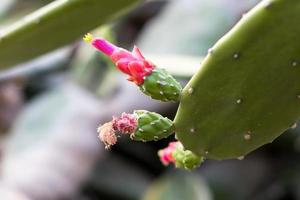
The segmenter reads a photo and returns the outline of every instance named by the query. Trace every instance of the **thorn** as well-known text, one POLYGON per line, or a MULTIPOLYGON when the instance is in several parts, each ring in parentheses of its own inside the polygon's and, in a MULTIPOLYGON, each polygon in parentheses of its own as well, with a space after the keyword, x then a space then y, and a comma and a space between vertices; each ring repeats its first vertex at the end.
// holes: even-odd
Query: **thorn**
POLYGON ((242 102, 242 99, 237 99, 236 103, 239 104, 242 102))
POLYGON ((291 127, 291 129, 296 129, 297 127, 297 123, 294 123, 291 127))
POLYGON ((208 54, 210 54, 210 55, 214 53, 214 49, 213 48, 209 48, 208 50, 208 54))
POLYGON ((249 134, 245 134, 244 137, 245 140, 250 140, 251 139, 251 135, 248 133, 249 134))
POLYGON ((239 54, 237 53, 236 52, 233 56, 234 59, 238 59, 239 58, 239 54))
POLYGON ((139 128, 138 131, 143 132, 145 131, 141 128, 139 128))
POLYGON ((241 160, 242 160, 246 157, 243 156, 240 156, 236 159, 241 160))
POLYGON ((194 90, 191 86, 188 90, 189 95, 190 94, 193 94, 194 90))
POLYGON ((299 64, 298 63, 297 61, 293 61, 292 64, 293 67, 295 67, 299 64))
POLYGON ((190 130, 191 133, 194 133, 195 131, 194 127, 193 129, 192 127, 190 130))

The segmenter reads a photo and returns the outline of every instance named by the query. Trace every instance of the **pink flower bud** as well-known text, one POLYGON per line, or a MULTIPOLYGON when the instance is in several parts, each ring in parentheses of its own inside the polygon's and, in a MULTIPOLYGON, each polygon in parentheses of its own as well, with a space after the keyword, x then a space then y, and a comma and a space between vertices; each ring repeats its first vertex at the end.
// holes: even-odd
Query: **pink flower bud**
POLYGON ((162 163, 166 166, 170 164, 171 163, 175 164, 176 161, 173 155, 173 154, 176 149, 176 146, 180 143, 178 142, 170 142, 168 146, 169 147, 167 147, 163 149, 158 151, 158 154, 162 163))
POLYGON ((117 141, 117 137, 115 133, 115 131, 113 127, 113 123, 112 122, 108 122, 103 125, 99 127, 98 127, 97 131, 99 134, 99 138, 105 145, 105 149, 109 149, 112 145, 115 145, 117 141))
POLYGON ((123 134, 129 134, 133 133, 136 129, 138 124, 137 118, 135 114, 133 114, 121 113, 123 114, 119 117, 113 117, 113 122, 112 120, 113 126, 113 128, 123 134))
POLYGON ((130 52, 122 48, 120 48, 110 43, 104 39, 102 38, 93 38, 91 34, 87 34, 84 38, 85 41, 90 42, 97 49, 103 53, 111 58, 111 59, 115 64, 118 69, 129 76, 128 80, 140 85, 144 83, 144 77, 150 75, 154 69, 154 65, 150 62, 145 59, 138 48, 135 46, 132 51, 133 52, 130 52))

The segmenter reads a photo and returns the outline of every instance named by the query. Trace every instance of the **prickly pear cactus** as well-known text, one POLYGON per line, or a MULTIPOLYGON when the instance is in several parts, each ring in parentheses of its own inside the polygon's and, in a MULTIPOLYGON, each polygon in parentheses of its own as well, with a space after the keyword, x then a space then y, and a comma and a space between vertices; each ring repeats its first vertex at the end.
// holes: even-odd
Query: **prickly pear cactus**
POLYGON ((200 69, 183 90, 179 109, 175 119, 176 134, 178 138, 186 148, 199 155, 214 159, 224 159, 240 157, 261 146, 272 141, 292 125, 300 117, 300 42, 297 42, 300 34, 300 1, 294 0, 271 0, 262 2, 242 18, 238 24, 210 50, 200 69))
POLYGON ((167 137, 174 133, 175 129, 171 120, 156 113, 143 110, 137 110, 133 113, 137 114, 138 126, 135 132, 130 135, 131 139, 138 141, 150 141, 154 140, 154 141, 162 139, 167 137))
POLYGON ((152 74, 146 77, 145 78, 144 82, 140 87, 141 91, 147 95, 154 99, 158 99, 165 102, 170 101, 179 101, 182 88, 180 84, 164 69, 160 68, 155 68, 152 72, 152 74))

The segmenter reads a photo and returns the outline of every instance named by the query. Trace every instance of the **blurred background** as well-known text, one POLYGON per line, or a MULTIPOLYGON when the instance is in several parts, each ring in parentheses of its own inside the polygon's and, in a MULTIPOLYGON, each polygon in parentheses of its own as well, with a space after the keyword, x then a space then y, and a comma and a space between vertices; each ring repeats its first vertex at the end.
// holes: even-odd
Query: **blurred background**
POLYGON ((96 128, 100 124, 123 112, 131 112, 135 109, 145 109, 158 112, 172 119, 176 113, 177 105, 173 103, 161 103, 150 99, 139 92, 138 88, 126 81, 126 77, 116 72, 112 63, 81 40, 84 33, 91 31, 96 35, 102 36, 129 50, 136 44, 148 58, 161 67, 166 68, 184 85, 196 71, 209 48, 223 35, 250 9, 260 0, 150 0, 146 1, 124 0, 92 0, 59 0, 55 2, 50 0, 1 0, 0 5, 0 155, 0 200, 173 200, 300 200, 300 129, 295 127, 270 144, 263 147, 246 156, 243 160, 207 161, 197 170, 190 172, 162 166, 157 156, 157 150, 167 146, 172 137, 158 142, 138 143, 125 138, 120 139, 118 144, 108 151, 97 138, 96 128), (27 16, 31 13, 48 4, 47 8, 27 16))

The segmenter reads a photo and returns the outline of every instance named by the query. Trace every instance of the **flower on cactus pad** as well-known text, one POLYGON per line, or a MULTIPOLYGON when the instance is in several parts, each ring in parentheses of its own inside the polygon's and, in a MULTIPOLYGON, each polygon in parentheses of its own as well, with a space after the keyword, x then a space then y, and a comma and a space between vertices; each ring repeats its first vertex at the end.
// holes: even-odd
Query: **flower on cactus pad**
POLYGON ((158 154, 162 163, 166 166, 172 163, 175 164, 176 162, 175 158, 173 156, 174 151, 175 153, 177 143, 180 143, 178 142, 170 142, 168 146, 165 148, 158 151, 158 154))
POLYGON ((145 94, 155 99, 163 101, 177 101, 180 99, 182 88, 180 84, 165 70, 157 67, 151 62, 145 59, 139 49, 135 45, 131 52, 119 47, 114 45, 102 38, 94 38, 91 34, 87 34, 84 38, 85 41, 90 43, 97 49, 109 57, 118 69, 129 76, 128 80, 133 82, 140 87, 140 90, 145 94))
POLYGON ((168 146, 168 147, 158 151, 158 154, 162 163, 165 165, 174 164, 177 168, 181 168, 190 170, 195 168, 199 166, 203 161, 203 157, 200 157, 188 150, 185 150, 182 144, 178 141, 176 142, 170 142, 168 146))
POLYGON ((114 62, 118 69, 129 76, 128 80, 140 85, 144 83, 144 77, 150 75, 154 69, 154 65, 150 62, 145 59, 138 48, 135 45, 132 51, 133 52, 130 52, 122 48, 118 47, 114 45, 102 38, 93 38, 92 34, 87 34, 84 38, 85 41, 89 42, 97 49, 103 53, 111 58, 112 62, 114 62))

